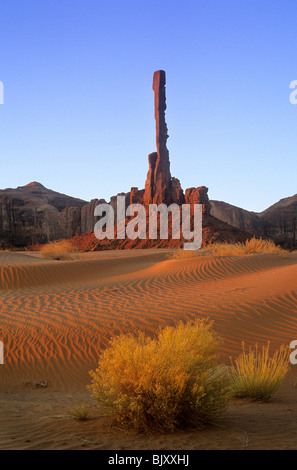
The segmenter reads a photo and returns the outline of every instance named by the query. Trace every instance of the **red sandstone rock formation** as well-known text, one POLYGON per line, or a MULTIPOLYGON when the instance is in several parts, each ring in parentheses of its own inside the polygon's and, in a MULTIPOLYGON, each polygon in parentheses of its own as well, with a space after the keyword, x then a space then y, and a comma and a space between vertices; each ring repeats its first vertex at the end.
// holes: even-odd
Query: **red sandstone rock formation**
POLYGON ((132 187, 130 193, 130 194, 129 204, 141 204, 143 203, 144 191, 145 191, 144 189, 140 190, 139 191, 137 187, 132 187))
MULTIPOLYGON (((156 136, 157 152, 149 154, 149 169, 144 190, 132 187, 130 192, 117 194, 125 197, 125 206, 138 203, 147 205, 151 203, 180 204, 203 204, 203 244, 215 241, 242 241, 249 237, 249 233, 265 236, 293 247, 297 247, 297 196, 283 200, 260 214, 251 213, 217 201, 209 201, 207 187, 188 188, 184 194, 178 179, 171 177, 169 157, 167 146, 168 133, 165 118, 166 105, 165 86, 165 72, 160 70, 154 73, 153 86, 155 102, 156 136)), ((0 247, 13 246, 24 246, 43 243, 54 240, 73 237, 83 251, 91 250, 153 247, 175 247, 182 246, 184 240, 148 240, 96 240, 93 230, 95 223, 94 210, 96 205, 105 201, 96 199, 88 202, 49 190, 39 183, 33 182, 26 186, 13 189, 0 190, 0 247)), ((117 218, 117 196, 109 198, 117 218)))
POLYGON ((168 205, 174 202, 178 204, 182 204, 184 199, 182 189, 178 180, 171 177, 170 169, 169 152, 167 148, 168 131, 165 119, 166 101, 166 95, 165 91, 166 79, 164 71, 160 70, 154 73, 153 80, 154 99, 156 128, 156 140, 157 152, 151 153, 148 157, 149 169, 146 180, 143 201, 146 204, 154 203, 159 204, 164 203, 168 205))
POLYGON ((210 207, 208 195, 208 188, 204 186, 199 187, 195 188, 194 187, 186 189, 185 196, 185 203, 188 204, 202 204, 203 206, 202 212, 205 214, 205 213, 209 214, 210 212, 210 207))
MULTIPOLYGON (((81 252, 91 251, 112 250, 154 248, 181 248, 186 240, 182 238, 180 239, 160 239, 160 236, 156 239, 149 239, 149 236, 145 239, 137 239, 131 240, 128 238, 121 240, 116 238, 112 240, 109 239, 99 240, 95 237, 94 232, 74 236, 71 241, 76 248, 81 252)), ((215 242, 243 242, 251 237, 251 234, 247 233, 229 225, 222 221, 215 218, 208 214, 205 213, 202 231, 202 242, 203 246, 215 242)), ((40 249, 40 245, 32 248, 38 250, 40 249)), ((171 230, 171 223, 169 226, 169 233, 171 230)))

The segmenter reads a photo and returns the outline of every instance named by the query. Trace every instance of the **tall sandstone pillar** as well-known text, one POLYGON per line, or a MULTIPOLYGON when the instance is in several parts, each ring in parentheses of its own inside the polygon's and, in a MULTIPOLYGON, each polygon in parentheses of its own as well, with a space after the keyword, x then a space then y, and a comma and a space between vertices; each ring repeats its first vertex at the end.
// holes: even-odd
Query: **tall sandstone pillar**
POLYGON ((148 158, 149 168, 145 185, 144 200, 145 204, 155 203, 158 204, 162 203, 171 204, 172 202, 183 203, 183 193, 178 180, 171 178, 170 168, 169 153, 167 147, 168 131, 165 119, 166 103, 166 95, 165 90, 166 80, 165 71, 159 70, 154 73, 153 80, 154 100, 156 127, 156 142, 157 152, 151 153, 148 158))

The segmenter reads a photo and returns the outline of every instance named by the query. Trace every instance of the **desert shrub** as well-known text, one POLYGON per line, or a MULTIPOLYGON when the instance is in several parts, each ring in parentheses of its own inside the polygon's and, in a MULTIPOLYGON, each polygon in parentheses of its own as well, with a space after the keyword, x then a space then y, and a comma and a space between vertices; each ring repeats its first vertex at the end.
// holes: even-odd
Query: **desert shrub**
POLYGON ((231 370, 232 385, 231 386, 233 396, 265 401, 270 399, 282 382, 289 369, 289 349, 283 346, 270 357, 269 352, 269 343, 260 350, 257 344, 254 350, 250 347, 248 353, 243 342, 243 353, 235 360, 235 364, 231 361, 232 365, 231 370))
POLYGON ((140 333, 136 335, 123 335, 112 340, 110 347, 105 350, 100 357, 98 367, 95 371, 91 371, 92 383, 89 388, 98 405, 108 407, 120 423, 126 424, 138 431, 161 430, 166 431, 182 426, 192 425, 196 426, 223 412, 226 406, 230 390, 229 383, 230 378, 226 367, 217 365, 217 351, 221 340, 211 331, 212 323, 206 320, 198 320, 184 324, 180 323, 175 327, 167 327, 159 332, 155 340, 140 333))
POLYGON ((237 242, 239 243, 214 243, 206 246, 206 250, 207 254, 211 254, 215 256, 229 256, 246 254, 244 248, 244 244, 237 242))
POLYGON ((42 257, 48 259, 63 260, 67 260, 74 259, 77 253, 77 249, 70 241, 66 240, 61 241, 53 242, 43 245, 40 250, 42 257))
POLYGON ((89 404, 84 402, 74 405, 70 410, 70 417, 71 415, 74 419, 81 420, 85 420, 88 418, 89 412, 89 404))
POLYGON ((206 250, 217 256, 238 255, 250 254, 261 253, 268 253, 266 254, 275 253, 280 253, 285 252, 280 247, 270 240, 265 240, 261 238, 257 239, 258 238, 254 237, 242 243, 238 242, 233 244, 223 243, 222 244, 218 243, 211 244, 206 247, 206 250))
POLYGON ((271 240, 267 240, 260 238, 253 237, 253 238, 245 241, 244 246, 246 253, 281 253, 285 251, 281 248, 281 247, 277 245, 271 240))
POLYGON ((278 253, 284 253, 285 251, 280 246, 276 245, 273 241, 254 237, 244 242, 228 243, 221 243, 217 242, 207 245, 202 248, 198 250, 184 250, 182 249, 178 250, 172 254, 172 259, 182 259, 191 258, 199 256, 203 256, 211 254, 215 256, 229 256, 250 254, 263 253, 269 254, 278 253))

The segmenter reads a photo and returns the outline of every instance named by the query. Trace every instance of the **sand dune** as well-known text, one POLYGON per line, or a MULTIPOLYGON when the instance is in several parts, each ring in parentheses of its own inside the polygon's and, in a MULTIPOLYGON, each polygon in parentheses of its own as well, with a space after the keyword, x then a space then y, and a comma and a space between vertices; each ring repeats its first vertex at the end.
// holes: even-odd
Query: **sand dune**
MULTIPOLYGON (((5 344, 5 364, 0 367, 0 409, 4 416, 0 429, 0 445, 16 448, 56 448, 62 447, 63 431, 60 437, 54 434, 56 424, 54 418, 32 419, 32 412, 43 415, 64 415, 69 393, 86 396, 85 387, 89 380, 88 371, 96 366, 100 351, 107 346, 111 336, 140 329, 153 335, 159 327, 199 316, 209 316, 214 322, 214 329, 223 337, 222 360, 228 361, 229 356, 238 354, 243 340, 248 344, 271 342, 272 348, 288 343, 297 338, 297 260, 296 254, 274 255, 253 255, 238 257, 218 257, 208 256, 172 261, 167 250, 134 250, 134 251, 81 254, 79 259, 70 261, 52 261, 41 259, 38 254, 0 252, 0 340, 5 344), (22 432, 17 435, 9 417, 15 409, 22 427, 27 429, 30 443, 25 443, 22 432), (44 390, 36 390, 32 384, 38 381, 47 381, 48 387, 44 390)), ((68 448, 78 448, 81 443, 73 438, 68 448)), ((190 434, 185 434, 189 447, 171 447, 173 448, 192 448, 190 434)), ((110 442, 103 440, 102 448, 114 448, 110 442)), ((168 445, 179 446, 172 435, 168 445)), ((133 448, 145 448, 137 441, 133 448)), ((63 422, 63 426, 68 430, 69 422, 63 422)), ((93 423, 88 431, 94 434, 93 423)), ((213 449, 217 445, 214 436, 213 449)))

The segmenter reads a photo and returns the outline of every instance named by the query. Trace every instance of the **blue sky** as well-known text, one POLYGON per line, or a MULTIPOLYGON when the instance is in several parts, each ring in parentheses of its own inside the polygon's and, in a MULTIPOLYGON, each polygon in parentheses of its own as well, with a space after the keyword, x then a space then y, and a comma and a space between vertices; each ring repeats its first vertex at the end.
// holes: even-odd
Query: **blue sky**
POLYGON ((0 79, 4 84, 4 104, 0 106, 0 149, 1 161, 0 188, 17 187, 35 180, 54 190, 87 200, 94 198, 106 198, 136 186, 143 188, 148 168, 147 155, 156 150, 152 83, 153 71, 165 69, 167 78, 167 107, 166 118, 169 131, 168 147, 170 154, 172 175, 180 179, 183 188, 206 185, 211 199, 223 200, 249 210, 260 211, 281 199, 297 193, 297 106, 290 103, 290 82, 297 79, 297 2, 293 0, 149 0, 2 0, 0 6, 0 79))

